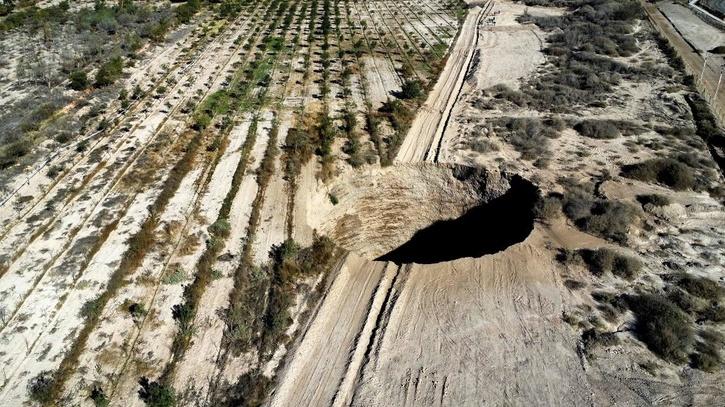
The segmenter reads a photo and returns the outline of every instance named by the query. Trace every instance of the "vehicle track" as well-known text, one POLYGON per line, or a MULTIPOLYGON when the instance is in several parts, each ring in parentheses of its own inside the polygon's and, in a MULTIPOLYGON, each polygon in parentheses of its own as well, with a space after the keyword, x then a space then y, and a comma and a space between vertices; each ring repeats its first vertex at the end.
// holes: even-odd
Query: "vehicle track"
POLYGON ((474 14, 469 14, 461 29, 462 33, 453 47, 447 63, 433 89, 421 109, 423 113, 417 115, 411 126, 395 160, 397 162, 409 162, 428 161, 437 162, 441 142, 451 116, 451 112, 461 92, 467 72, 470 70, 480 33, 480 23, 491 11, 494 4, 493 0, 489 0, 483 7, 476 7, 474 14), (466 30, 470 32, 469 36, 465 36, 466 30))

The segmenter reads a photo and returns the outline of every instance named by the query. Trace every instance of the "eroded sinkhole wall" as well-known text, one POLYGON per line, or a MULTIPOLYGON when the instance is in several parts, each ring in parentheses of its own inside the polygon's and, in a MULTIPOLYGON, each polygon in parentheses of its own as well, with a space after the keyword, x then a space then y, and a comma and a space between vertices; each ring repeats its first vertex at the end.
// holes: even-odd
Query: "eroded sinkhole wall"
POLYGON ((434 263, 462 257, 475 257, 496 252, 525 239, 533 228, 532 208, 538 192, 535 186, 520 177, 507 177, 496 171, 449 164, 417 164, 413 165, 398 165, 381 169, 370 169, 352 173, 335 182, 329 191, 339 201, 336 205, 325 208, 319 208, 317 230, 335 240, 340 246, 370 259, 380 259, 402 263, 434 263))

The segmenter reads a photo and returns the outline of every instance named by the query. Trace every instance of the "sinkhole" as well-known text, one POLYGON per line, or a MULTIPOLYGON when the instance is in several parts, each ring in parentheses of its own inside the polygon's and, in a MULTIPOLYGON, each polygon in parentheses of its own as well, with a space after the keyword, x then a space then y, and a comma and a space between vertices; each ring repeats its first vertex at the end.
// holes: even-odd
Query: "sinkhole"
POLYGON ((503 174, 498 171, 450 164, 415 164, 357 171, 341 177, 329 189, 328 194, 335 197, 336 204, 329 203, 316 205, 314 227, 320 232, 331 237, 341 247, 370 259, 404 263, 432 264, 468 257, 477 257, 498 252, 526 239, 533 229, 534 222, 533 207, 540 192, 536 186, 520 176, 503 174))

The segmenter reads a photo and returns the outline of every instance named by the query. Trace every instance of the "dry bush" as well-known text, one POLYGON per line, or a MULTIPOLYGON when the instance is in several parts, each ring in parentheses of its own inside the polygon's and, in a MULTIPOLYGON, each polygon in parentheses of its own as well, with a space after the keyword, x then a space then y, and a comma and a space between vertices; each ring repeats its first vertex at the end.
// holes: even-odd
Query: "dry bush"
POLYGON ((643 206, 650 205, 658 207, 670 205, 671 201, 668 197, 658 194, 644 194, 642 195, 637 195, 636 200, 643 206))
POLYGON ((562 197, 556 194, 550 194, 544 197, 540 197, 534 205, 534 214, 537 219, 544 221, 550 221, 559 217, 562 213, 562 197))
POLYGON ((667 277, 668 281, 672 282, 692 295, 710 301, 719 301, 725 292, 725 289, 716 282, 707 278, 695 276, 684 273, 677 273, 667 277))
POLYGON ((613 139, 619 137, 621 134, 617 126, 610 121, 606 120, 585 120, 578 123, 574 126, 575 130, 585 137, 596 139, 613 139))
POLYGON ((478 138, 469 142, 469 148, 474 151, 480 153, 485 153, 499 151, 498 145, 487 139, 483 138, 478 138))
POLYGON ((584 347, 584 351, 589 358, 593 358, 593 351, 600 347, 612 347, 620 344, 620 341, 615 332, 601 332, 594 327, 583 332, 581 337, 584 347))
POLYGON ((705 329, 700 332, 698 341, 695 347, 696 352, 691 357, 691 365, 695 368, 708 372, 713 372, 718 371, 722 363, 721 351, 725 345, 725 337, 717 331, 713 329, 705 329))
POLYGON ((599 201, 591 202, 588 208, 578 208, 577 210, 589 211, 581 216, 572 217, 573 209, 573 205, 579 205, 584 202, 578 201, 575 203, 568 201, 565 205, 565 212, 575 223, 578 227, 587 232, 619 243, 626 243, 628 239, 627 236, 631 226, 639 220, 639 216, 637 212, 634 208, 623 202, 611 201, 599 201))
POLYGON ((558 137, 558 133, 554 127, 547 126, 540 118, 522 118, 518 117, 510 118, 506 117, 490 121, 497 135, 501 136, 504 140, 513 146, 520 153, 523 160, 531 161, 539 159, 545 159, 550 158, 551 154, 548 148, 549 143, 549 139, 558 137))
POLYGON ((656 182, 670 187, 676 190, 681 190, 692 189, 695 185, 696 181, 694 172, 691 167, 673 158, 657 158, 644 161, 640 163, 622 166, 621 176, 647 182, 656 182))
POLYGON ((676 305, 660 294, 640 294, 626 297, 627 303, 636 316, 635 331, 637 337, 645 343, 651 351, 664 359, 674 363, 684 363, 694 344, 694 334, 690 318, 676 305))
POLYGON ((606 273, 611 273, 617 276, 628 280, 637 276, 641 270, 643 264, 638 260, 631 257, 622 255, 610 249, 604 248, 594 250, 582 249, 579 253, 591 272, 597 276, 601 276, 606 273))

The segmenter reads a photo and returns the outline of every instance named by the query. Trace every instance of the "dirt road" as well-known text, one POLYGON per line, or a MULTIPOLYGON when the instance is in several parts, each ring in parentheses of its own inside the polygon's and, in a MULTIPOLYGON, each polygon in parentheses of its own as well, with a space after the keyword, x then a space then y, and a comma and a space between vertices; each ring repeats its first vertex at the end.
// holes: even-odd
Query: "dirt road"
MULTIPOLYGON (((655 4, 642 1, 642 4, 650 20, 655 27, 669 42, 676 50, 678 54, 683 60, 686 66, 686 70, 697 79, 701 73, 703 65, 703 57, 685 40, 677 29, 662 13, 655 4)), ((709 101, 714 114, 717 116, 721 123, 725 120, 725 91, 721 88, 717 95, 717 99, 713 101, 712 97, 716 92, 720 76, 720 72, 708 65, 704 73, 699 89, 709 101)), ((719 84, 722 88, 724 84, 719 84)))
POLYGON ((430 265, 406 265, 399 267, 389 263, 368 261, 351 254, 342 266, 284 373, 270 406, 294 405, 373 406, 391 405, 412 406, 472 405, 482 401, 499 400, 514 404, 579 405, 590 404, 590 391, 576 353, 575 339, 560 318, 562 305, 553 259, 533 243, 542 236, 535 232, 528 241, 495 255, 430 265))
POLYGON ((437 158, 438 147, 448 124, 452 110, 456 102, 472 60, 479 36, 480 22, 491 12, 494 2, 489 0, 483 7, 474 7, 467 16, 457 40, 439 79, 415 118, 395 160, 397 162, 411 162, 428 161, 435 162, 437 158))

